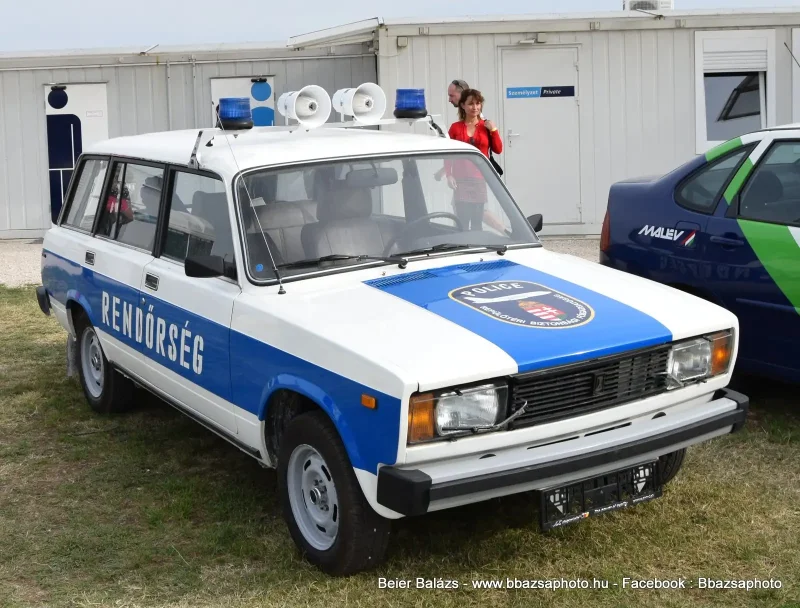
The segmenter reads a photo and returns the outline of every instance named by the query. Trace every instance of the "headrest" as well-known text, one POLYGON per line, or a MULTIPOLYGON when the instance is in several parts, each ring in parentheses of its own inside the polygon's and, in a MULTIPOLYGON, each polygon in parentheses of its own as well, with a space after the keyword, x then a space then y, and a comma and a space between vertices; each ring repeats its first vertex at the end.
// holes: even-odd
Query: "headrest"
MULTIPOLYGON (((275 202, 264 205, 255 208, 260 224, 265 230, 270 229, 276 229, 301 226, 307 222, 302 209, 299 206, 289 202, 275 202)), ((252 209, 248 212, 252 215, 252 209)))
POLYGON ((328 222, 338 220, 369 217, 372 212, 372 202, 369 190, 364 188, 352 188, 340 187, 329 192, 317 207, 317 217, 320 222, 328 222))
POLYGON ((163 184, 163 179, 159 176, 151 176, 147 177, 142 185, 142 193, 143 197, 146 193, 151 195, 160 197, 163 184))
POLYGON ((780 200, 783 196, 783 186, 780 180, 772 171, 766 170, 761 170, 753 180, 752 185, 748 188, 747 197, 752 196, 755 201, 763 204, 772 203, 780 200))

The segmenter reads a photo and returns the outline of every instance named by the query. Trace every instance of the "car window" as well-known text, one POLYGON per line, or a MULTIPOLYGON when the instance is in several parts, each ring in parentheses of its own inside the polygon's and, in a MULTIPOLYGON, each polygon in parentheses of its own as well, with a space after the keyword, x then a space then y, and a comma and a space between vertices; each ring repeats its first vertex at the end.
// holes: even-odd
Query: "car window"
POLYGON ((108 161, 99 159, 90 159, 83 162, 80 171, 80 176, 71 201, 62 224, 88 231, 92 229, 108 166, 108 161))
POLYGON ((477 155, 426 155, 336 161, 280 170, 261 170, 252 172, 236 183, 238 212, 243 227, 247 262, 251 276, 257 279, 273 278, 272 264, 285 265, 280 274, 291 275, 318 271, 313 265, 297 266, 292 263, 330 256, 379 256, 439 245, 505 245, 537 242, 536 236, 484 157, 477 155))
POLYGON ((727 156, 721 158, 708 164, 680 185, 676 195, 677 202, 681 205, 695 211, 706 213, 713 213, 719 198, 741 162, 751 151, 751 147, 744 147, 727 156))
POLYGON ((116 163, 109 192, 101 211, 98 234, 129 245, 149 251, 153 249, 161 200, 161 193, 163 186, 163 169, 134 163, 116 163))
POLYGON ((739 213, 742 218, 784 224, 800 224, 800 147, 797 142, 783 142, 773 145, 755 169, 741 193, 739 208, 739 213))
POLYGON ((183 172, 176 172, 170 203, 167 232, 163 253, 165 257, 182 262, 189 256, 198 255, 218 255, 230 262, 234 261, 233 241, 229 216, 227 199, 223 182, 219 179, 208 176, 183 172))

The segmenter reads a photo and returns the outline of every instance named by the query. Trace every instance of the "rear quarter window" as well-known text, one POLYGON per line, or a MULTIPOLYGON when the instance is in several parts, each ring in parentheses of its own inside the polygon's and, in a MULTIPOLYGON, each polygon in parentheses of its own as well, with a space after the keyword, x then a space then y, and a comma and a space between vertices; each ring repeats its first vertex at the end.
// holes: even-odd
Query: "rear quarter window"
POLYGON ((705 165, 679 184, 676 190, 676 201, 681 206, 694 211, 709 214, 713 212, 720 197, 742 163, 752 150, 752 146, 747 146, 738 149, 705 165))

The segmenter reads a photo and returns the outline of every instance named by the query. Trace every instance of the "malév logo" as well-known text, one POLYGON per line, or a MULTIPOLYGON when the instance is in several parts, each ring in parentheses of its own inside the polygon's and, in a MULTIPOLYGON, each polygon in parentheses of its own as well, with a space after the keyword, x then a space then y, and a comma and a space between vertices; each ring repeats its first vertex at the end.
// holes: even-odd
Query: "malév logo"
POLYGON ((684 234, 683 230, 645 225, 638 233, 638 234, 671 241, 676 241, 684 234))
POLYGON ((587 304, 558 291, 537 283, 522 281, 500 281, 477 284, 453 290, 447 296, 460 303, 497 320, 525 327, 553 329, 564 329, 582 326, 594 318, 594 310, 587 304))

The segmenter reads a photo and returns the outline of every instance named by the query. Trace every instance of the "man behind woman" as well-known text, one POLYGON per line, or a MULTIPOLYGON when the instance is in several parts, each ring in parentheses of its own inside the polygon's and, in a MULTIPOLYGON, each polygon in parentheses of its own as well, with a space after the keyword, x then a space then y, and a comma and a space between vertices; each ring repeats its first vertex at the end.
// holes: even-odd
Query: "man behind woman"
MULTIPOLYGON (((448 184, 454 191, 453 203, 456 215, 461 220, 464 230, 481 230, 484 219, 493 226, 497 222, 486 213, 485 206, 487 202, 487 187, 481 172, 472 160, 449 160, 445 164, 445 173, 448 184)), ((451 125, 449 131, 450 138, 468 143, 476 147, 488 158, 490 150, 496 154, 502 153, 503 145, 498 129, 493 122, 482 118, 483 96, 479 90, 466 88, 461 93, 458 105, 459 120, 451 125)))

